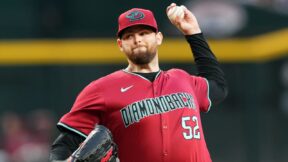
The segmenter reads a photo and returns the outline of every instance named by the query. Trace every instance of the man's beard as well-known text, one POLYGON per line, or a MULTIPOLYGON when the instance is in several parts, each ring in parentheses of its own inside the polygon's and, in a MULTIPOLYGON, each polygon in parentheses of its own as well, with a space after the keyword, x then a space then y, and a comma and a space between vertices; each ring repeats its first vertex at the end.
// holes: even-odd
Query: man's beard
POLYGON ((150 53, 148 52, 135 54, 129 55, 127 56, 130 61, 137 65, 144 65, 149 63, 153 60, 156 55, 156 51, 152 53, 150 53))

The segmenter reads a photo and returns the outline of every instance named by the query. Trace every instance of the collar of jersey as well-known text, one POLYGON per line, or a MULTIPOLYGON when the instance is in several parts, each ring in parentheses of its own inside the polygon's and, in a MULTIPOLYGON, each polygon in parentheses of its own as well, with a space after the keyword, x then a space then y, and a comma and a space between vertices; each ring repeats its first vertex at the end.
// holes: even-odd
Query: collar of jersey
MULTIPOLYGON (((137 76, 141 78, 150 82, 152 82, 150 80, 136 73, 130 72, 125 69, 121 70, 124 71, 126 73, 137 76)), ((155 81, 161 73, 163 71, 160 69, 156 76, 154 80, 155 81)))

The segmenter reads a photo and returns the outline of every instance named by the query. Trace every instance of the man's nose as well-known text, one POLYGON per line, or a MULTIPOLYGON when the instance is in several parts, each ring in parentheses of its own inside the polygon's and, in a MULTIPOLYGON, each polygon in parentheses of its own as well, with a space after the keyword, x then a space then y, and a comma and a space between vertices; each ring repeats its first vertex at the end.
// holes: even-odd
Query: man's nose
POLYGON ((137 42, 138 43, 142 41, 142 36, 138 35, 140 34, 135 34, 134 37, 135 44, 137 42))

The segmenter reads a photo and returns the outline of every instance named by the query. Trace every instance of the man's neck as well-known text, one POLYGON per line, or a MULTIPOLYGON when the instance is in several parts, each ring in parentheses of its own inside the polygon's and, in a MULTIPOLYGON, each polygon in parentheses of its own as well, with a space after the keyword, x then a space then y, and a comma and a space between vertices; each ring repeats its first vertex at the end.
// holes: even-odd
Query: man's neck
POLYGON ((142 73, 146 73, 157 72, 161 69, 159 67, 155 68, 157 67, 154 68, 148 67, 132 66, 132 68, 129 64, 128 67, 126 69, 127 71, 131 72, 142 73))

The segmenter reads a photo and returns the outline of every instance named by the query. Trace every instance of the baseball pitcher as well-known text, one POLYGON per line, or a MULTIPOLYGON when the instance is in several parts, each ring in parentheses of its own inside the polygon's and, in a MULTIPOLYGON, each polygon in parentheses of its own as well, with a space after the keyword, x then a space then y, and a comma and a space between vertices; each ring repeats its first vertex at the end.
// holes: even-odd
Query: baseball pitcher
POLYGON ((52 146, 50 159, 53 161, 66 159, 79 162, 112 161, 119 160, 123 162, 212 162, 206 143, 200 115, 201 112, 208 112, 212 104, 220 103, 227 95, 227 85, 223 73, 215 56, 209 47, 198 24, 196 17, 184 6, 178 6, 173 2, 167 9, 166 13, 171 22, 184 36, 193 53, 197 74, 192 74, 180 69, 162 70, 159 64, 159 57, 158 47, 162 44, 163 36, 159 30, 154 15, 150 10, 139 8, 133 8, 119 15, 118 22, 117 42, 120 50, 126 56, 128 64, 126 68, 114 72, 97 80, 93 81, 80 92, 71 110, 62 117, 57 125, 61 133, 52 146))

